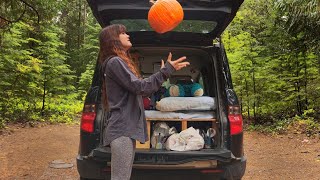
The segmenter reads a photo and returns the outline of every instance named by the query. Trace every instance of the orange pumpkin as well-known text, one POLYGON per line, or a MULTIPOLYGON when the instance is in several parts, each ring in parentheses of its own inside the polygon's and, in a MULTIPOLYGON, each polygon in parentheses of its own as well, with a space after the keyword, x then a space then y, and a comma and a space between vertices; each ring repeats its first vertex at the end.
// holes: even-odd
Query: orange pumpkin
POLYGON ((155 2, 152 0, 149 2, 153 3, 153 4, 149 11, 148 16, 148 21, 150 25, 156 32, 160 33, 164 33, 170 31, 176 27, 183 19, 184 13, 182 7, 178 1, 174 0, 158 0, 155 2))

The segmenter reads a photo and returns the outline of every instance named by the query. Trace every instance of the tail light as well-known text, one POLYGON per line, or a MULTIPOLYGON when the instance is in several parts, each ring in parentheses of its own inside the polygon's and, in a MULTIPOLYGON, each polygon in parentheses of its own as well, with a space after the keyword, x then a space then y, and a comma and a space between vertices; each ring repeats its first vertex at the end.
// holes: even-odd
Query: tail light
POLYGON ((231 135, 233 135, 241 133, 243 130, 243 119, 241 114, 241 110, 239 106, 229 106, 228 111, 228 116, 230 124, 230 131, 231 135))
POLYGON ((86 132, 92 133, 94 130, 94 121, 96 116, 95 105, 93 104, 89 105, 85 105, 83 111, 81 121, 81 130, 85 131, 86 132))

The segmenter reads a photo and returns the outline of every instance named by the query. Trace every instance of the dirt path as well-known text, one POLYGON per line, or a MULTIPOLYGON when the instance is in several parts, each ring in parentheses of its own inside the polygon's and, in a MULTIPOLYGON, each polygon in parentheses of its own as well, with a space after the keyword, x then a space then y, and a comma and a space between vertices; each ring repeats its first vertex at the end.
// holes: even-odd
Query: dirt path
POLYGON ((30 128, 24 128, 10 127, 15 131, 10 135, 0 136, 0 179, 12 180, 15 179, 28 179, 32 180, 41 179, 55 179, 59 180, 70 179, 77 179, 76 161, 75 160, 77 154, 79 134, 79 128, 75 125, 46 125, 42 127, 30 128), (49 168, 49 164, 54 160, 58 160, 59 159, 74 164, 74 167, 67 169, 57 169, 49 168))
MULTIPOLYGON (((23 128, 16 126, 9 126, 13 132, 9 134, 0 135, 0 179, 8 180, 19 179, 28 179, 32 180, 36 179, 45 180, 74 180, 79 179, 76 168, 75 158, 77 154, 79 135, 79 129, 78 125, 44 125, 46 126, 31 128, 23 128), (71 168, 65 169, 54 169, 49 167, 50 162, 58 159, 75 165, 71 168)), ((253 180, 272 179, 293 179, 320 180, 320 142, 319 138, 307 138, 302 135, 287 135, 272 137, 254 132, 245 132, 245 152, 248 159, 247 168, 244 180, 255 179, 253 180)))
POLYGON ((248 160, 246 172, 244 179, 252 179, 267 180, 271 179, 282 180, 286 179, 303 180, 320 180, 320 138, 308 138, 303 135, 285 135, 273 137, 268 136, 254 132, 245 133, 245 153, 248 160))

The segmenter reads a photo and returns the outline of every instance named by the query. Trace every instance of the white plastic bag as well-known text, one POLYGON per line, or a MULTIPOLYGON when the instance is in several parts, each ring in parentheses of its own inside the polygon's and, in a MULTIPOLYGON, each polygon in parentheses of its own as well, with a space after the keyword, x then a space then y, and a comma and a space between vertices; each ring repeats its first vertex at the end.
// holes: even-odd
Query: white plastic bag
POLYGON ((183 131, 182 131, 178 134, 174 134, 169 137, 166 143, 166 150, 183 151, 198 150, 203 148, 204 146, 204 140, 202 136, 200 135, 198 130, 196 130, 192 127, 191 127, 187 129, 183 131))
POLYGON ((179 151, 183 151, 185 150, 186 142, 184 139, 182 139, 178 133, 176 133, 172 135, 167 139, 166 144, 166 149, 168 150, 179 151))
POLYGON ((180 136, 184 139, 185 139, 187 143, 186 144, 185 151, 196 150, 202 149, 204 146, 204 141, 203 137, 199 134, 199 130, 196 130, 192 127, 191 127, 187 129, 181 132, 180 131, 180 136))

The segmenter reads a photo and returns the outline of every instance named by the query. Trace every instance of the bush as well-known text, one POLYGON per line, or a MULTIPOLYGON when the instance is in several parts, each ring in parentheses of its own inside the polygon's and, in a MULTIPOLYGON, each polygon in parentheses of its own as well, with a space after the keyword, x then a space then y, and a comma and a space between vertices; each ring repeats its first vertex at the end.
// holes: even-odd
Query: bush
POLYGON ((320 125, 319 120, 317 120, 313 117, 316 113, 313 109, 309 109, 304 112, 301 116, 296 115, 292 117, 274 118, 266 117, 268 118, 261 118, 264 119, 270 119, 266 121, 260 121, 258 122, 263 122, 265 123, 260 123, 258 124, 251 121, 252 122, 249 121, 246 127, 246 129, 250 131, 254 130, 266 133, 277 134, 281 134, 289 132, 297 133, 301 134, 314 135, 320 132, 320 125))
POLYGON ((42 104, 41 100, 37 100, 37 103, 29 102, 16 98, 11 98, 5 110, 1 109, 0 112, 0 129, 5 127, 6 124, 11 122, 14 123, 21 122, 19 123, 34 122, 43 122, 48 121, 54 123, 54 122, 61 123, 69 123, 77 121, 82 110, 83 106, 83 101, 77 100, 77 93, 66 95, 56 95, 58 96, 48 98, 48 100, 45 105, 45 108, 42 112, 42 104))

